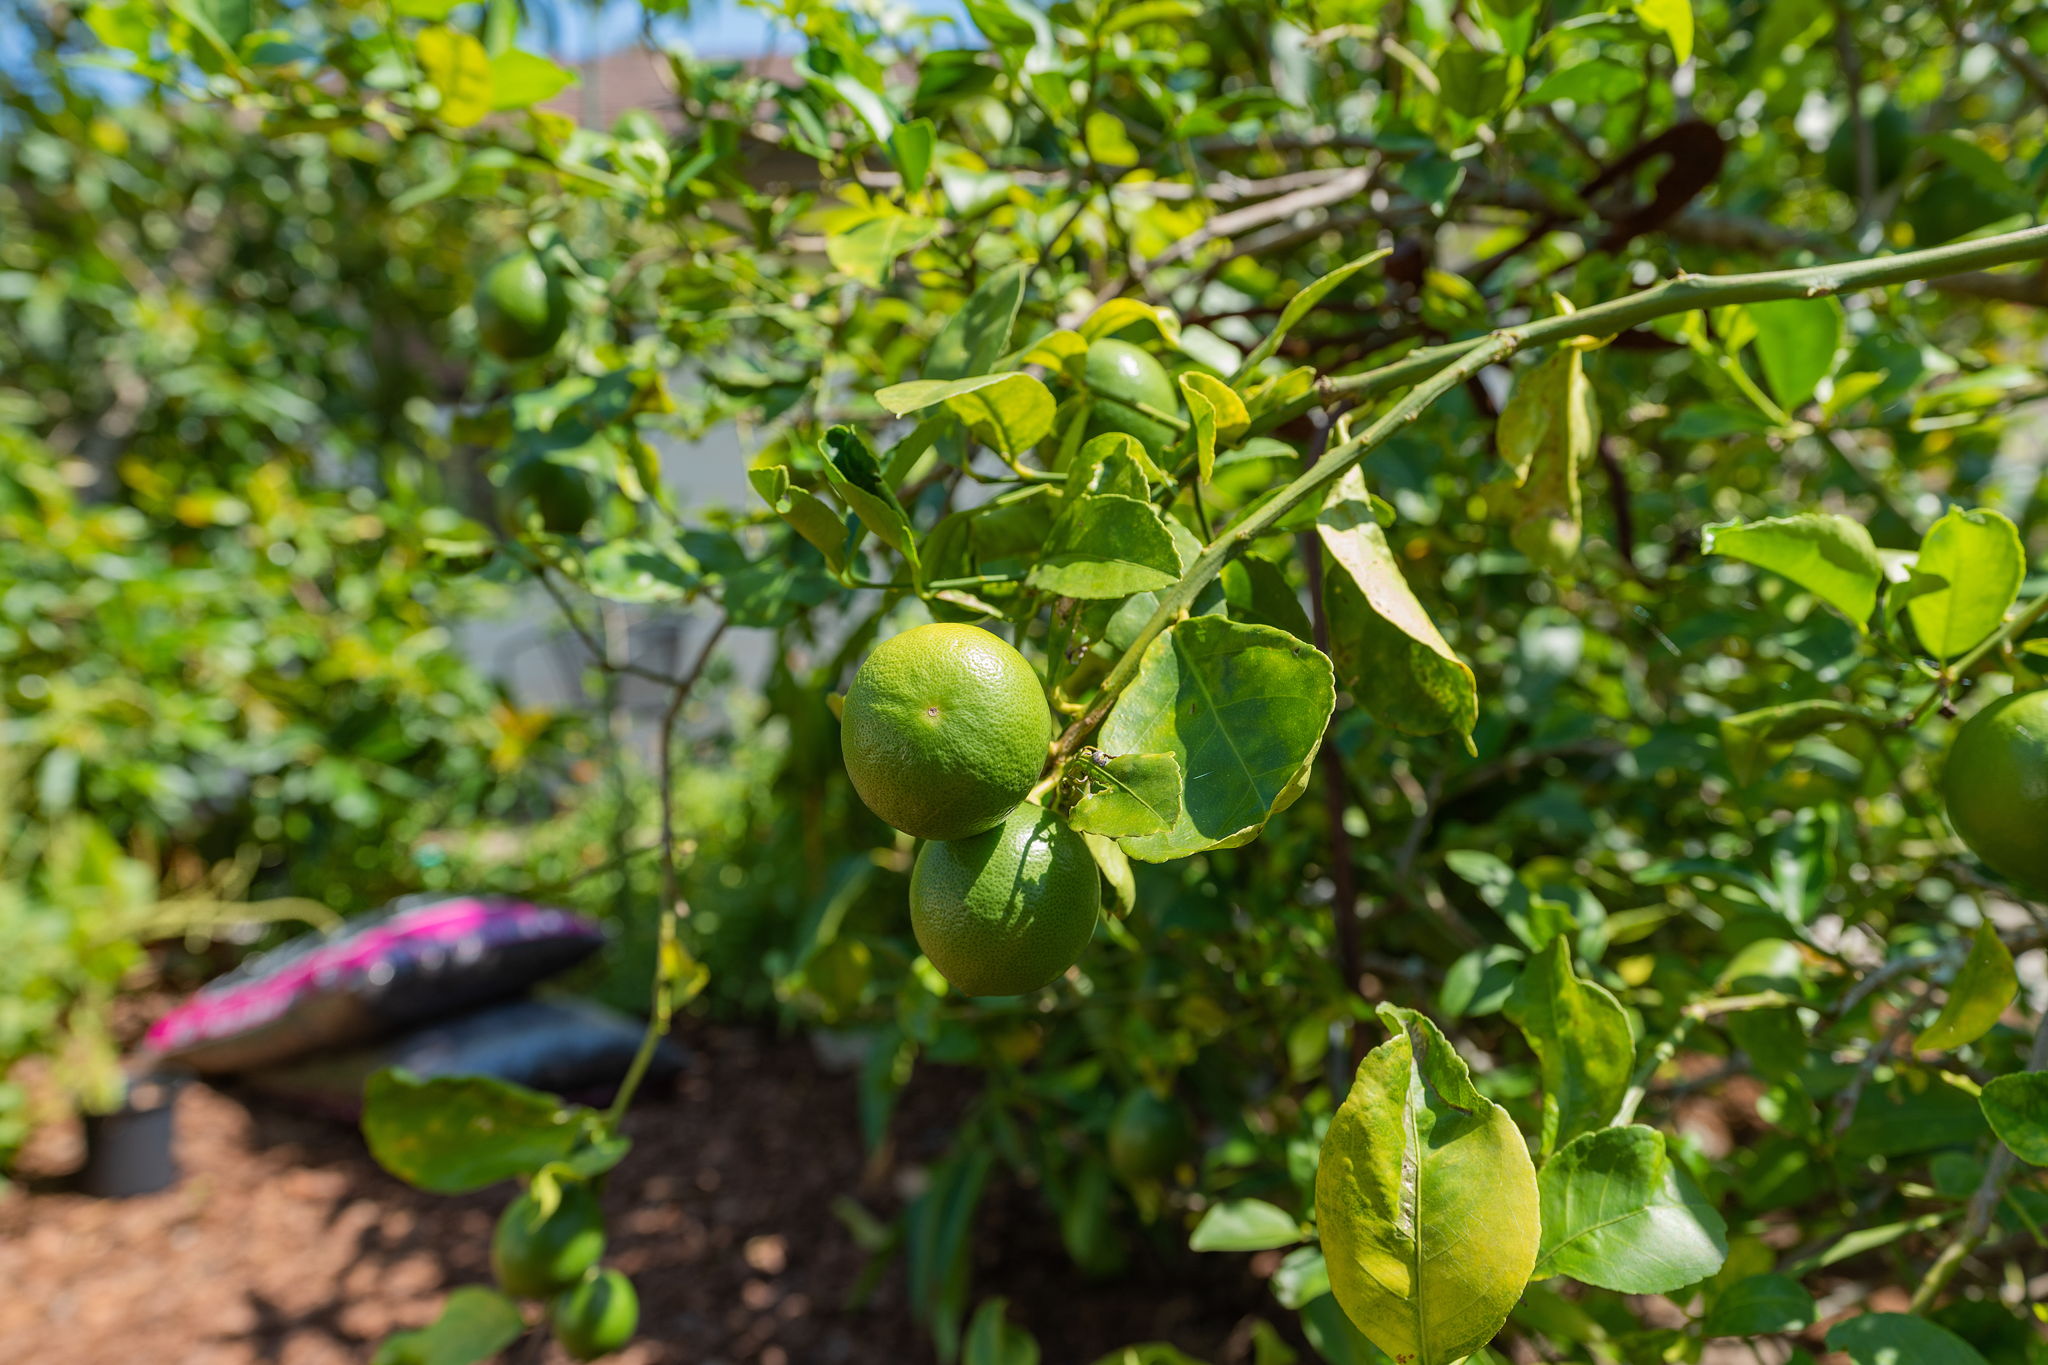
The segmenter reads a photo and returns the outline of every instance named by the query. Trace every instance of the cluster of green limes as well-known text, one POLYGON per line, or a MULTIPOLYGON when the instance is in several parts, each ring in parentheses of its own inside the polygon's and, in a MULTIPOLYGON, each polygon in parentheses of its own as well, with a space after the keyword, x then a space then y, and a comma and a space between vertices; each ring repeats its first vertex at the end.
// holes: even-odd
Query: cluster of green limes
POLYGON ((630 1281, 621 1271, 598 1267, 607 1241, 597 1192, 585 1181, 563 1180, 555 1183, 558 1194, 551 1204, 530 1188, 512 1201, 499 1220, 491 1243, 491 1262, 499 1287, 510 1296, 546 1300, 549 1323, 556 1341, 574 1359, 586 1362, 622 1349, 632 1338, 638 1326, 638 1299, 630 1281))
POLYGON ((2006 696, 1982 708, 1961 727, 1951 748, 1942 779, 1948 814, 1958 834, 1986 865, 2027 889, 2048 892, 2048 690, 2006 696))
POLYGON ((843 701, 842 744, 845 765, 857 792, 870 809, 896 828, 926 841, 915 860, 910 890, 912 928, 920 948, 950 983, 967 995, 1016 995, 1047 986, 1074 964, 1093 936, 1100 905, 1099 873, 1085 841, 1050 810, 1025 802, 1045 763, 1052 718, 1035 673, 1017 651, 987 631, 966 625, 934 624, 907 630, 881 643, 861 665, 843 701))

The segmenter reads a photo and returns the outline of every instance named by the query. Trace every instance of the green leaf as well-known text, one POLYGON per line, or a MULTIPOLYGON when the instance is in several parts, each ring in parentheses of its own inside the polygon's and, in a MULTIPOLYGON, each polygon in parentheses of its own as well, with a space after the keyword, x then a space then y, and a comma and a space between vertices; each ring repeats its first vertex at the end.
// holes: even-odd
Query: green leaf
POLYGON ((1774 758, 1777 751, 1799 739, 1843 723, 1864 718, 1865 713, 1857 707, 1826 700, 1812 700, 1782 704, 1721 719, 1719 726, 1721 741, 1731 771, 1738 781, 1746 784, 1755 781, 1774 758))
POLYGON ((1787 1276, 1766 1273, 1739 1280, 1722 1292, 1705 1318, 1702 1332, 1709 1337, 1769 1335, 1802 1331, 1817 1320, 1815 1298, 1797 1281, 1787 1276))
POLYGON ((1543 1094, 1542 1151, 1548 1152, 1608 1123, 1627 1090, 1634 1061, 1634 1045, 1626 1011, 1605 987, 1579 979, 1574 973, 1568 935, 1559 934, 1530 959, 1506 1008, 1507 1017, 1521 1030, 1538 1056, 1543 1094))
POLYGON ((829 428, 823 439, 824 471, 835 494, 882 540, 916 565, 916 545, 907 514, 883 479, 880 462, 860 431, 843 425, 829 428))
POLYGON ((1998 511, 1952 508, 1925 533, 1914 571, 1946 580, 1948 587, 1914 596, 1905 606, 1917 636, 1928 652, 1945 661, 1973 649, 2000 626, 2018 596, 2026 571, 2026 556, 2015 524, 1998 511))
POLYGON ((1193 422, 1197 453, 1199 478, 1206 485, 1212 478, 1218 448, 1227 449, 1243 437, 1249 428, 1250 418, 1242 400, 1234 390, 1210 375, 1198 371, 1180 375, 1178 382, 1193 422))
POLYGON ((574 73, 543 57, 519 50, 510 50, 490 58, 491 108, 497 110, 525 108, 545 101, 577 81, 574 73))
POLYGON ((458 1193, 479 1189, 569 1157, 588 1132, 595 1114, 579 1106, 566 1106, 553 1097, 485 1076, 443 1077, 424 1081, 400 1069, 388 1068, 375 1073, 366 1084, 361 1126, 372 1155, 388 1172, 417 1187, 435 1193, 458 1193))
POLYGON ((989 274, 967 299, 964 305, 950 316, 934 338, 923 371, 930 379, 949 380, 982 374, 992 369, 1007 351, 1016 318, 1024 298, 1030 273, 1028 264, 1015 261, 989 274))
POLYGON ((1791 414, 1811 399, 1820 381, 1834 371, 1845 319, 1839 304, 1832 296, 1771 301, 1748 305, 1746 310, 1756 329, 1754 343, 1767 385, 1781 408, 1791 414))
POLYGON ((1380 249, 1340 266, 1307 285, 1287 302, 1276 325, 1247 356, 1231 379, 1232 385, 1255 372, 1261 364, 1275 354, 1288 332, 1334 290, 1360 271, 1378 262, 1389 254, 1389 249, 1380 249))
POLYGON ((1636 13, 1645 26, 1667 36, 1677 61, 1681 64, 1690 60, 1694 46, 1694 17, 1690 0, 1633 0, 1636 13))
POLYGON ((1829 1349, 1846 1353, 1855 1365, 1987 1365, 1982 1356, 1960 1338, 1922 1318, 1900 1313, 1868 1313, 1839 1322, 1826 1334, 1829 1349))
POLYGON ((1089 114, 1084 129, 1084 144, 1089 160, 1101 166, 1120 169, 1136 166, 1140 160, 1140 154, 1121 120, 1108 110, 1096 109, 1089 114))
POLYGON ((1317 518, 1316 529, 1331 564, 1322 583, 1334 662, 1347 687, 1376 719, 1406 733, 1424 735, 1448 731, 1468 737, 1478 718, 1476 683, 1472 669, 1454 653, 1413 594, 1371 508, 1361 473, 1355 469, 1346 472, 1317 518))
POLYGON ((789 467, 779 465, 748 470, 748 478, 755 490, 780 517, 823 554, 834 573, 844 570, 847 529, 842 518, 814 494, 793 484, 789 467))
POLYGON ((1127 918, 1137 904, 1135 878, 1128 858, 1115 840, 1103 836, 1083 833, 1083 837, 1110 892, 1110 902, 1106 907, 1115 918, 1127 918))
POLYGON ((1643 85, 1642 68, 1602 59, 1578 61, 1560 68, 1544 79, 1527 98, 1527 104, 1546 104, 1561 100, 1570 100, 1581 106, 1618 103, 1634 95, 1643 85))
POLYGON ((999 1297, 986 1300, 980 1305, 970 1323, 963 1341, 961 1365, 1039 1365, 1040 1351, 1030 1332, 1007 1321, 1007 1300, 999 1297))
POLYGON ((976 437, 1006 456, 1018 456, 1050 433, 1058 408, 1048 388, 1034 377, 1020 373, 1004 373, 949 380, 915 380, 878 390, 876 400, 898 416, 943 403, 963 420, 976 437))
POLYGON ((1057 519, 1039 557, 1026 578, 1031 586, 1062 596, 1094 600, 1121 598, 1135 593, 1161 590, 1178 580, 1180 567, 1170 532, 1150 502, 1119 494, 1098 492, 1073 500, 1057 519))
POLYGON ((519 1305, 499 1292, 478 1286, 463 1286, 451 1291, 437 1319, 426 1328, 396 1333, 379 1345, 371 1365, 476 1365, 500 1353, 526 1331, 519 1305))
POLYGON ((1270 1282, 1277 1301, 1287 1308, 1297 1310, 1329 1292, 1327 1263, 1320 1247, 1312 1245, 1298 1248, 1288 1253, 1274 1273, 1270 1282))
POLYGON ((2031 1071, 1997 1077, 1984 1086, 1979 1100, 1984 1116, 1999 1139, 2021 1159, 2032 1165, 2048 1167, 2048 1071, 2031 1071))
POLYGON ((1138 0, 1138 3, 1121 5, 1108 11, 1100 30, 1103 37, 1123 32, 1147 23, 1175 23, 1199 16, 1202 12, 1201 6, 1192 0, 1138 0))
POLYGON ((1103 302, 1078 328, 1078 336, 1089 342, 1116 334, 1137 323, 1149 323, 1170 346, 1179 347, 1181 326, 1177 316, 1169 309, 1127 296, 1119 296, 1103 302))
POLYGON ((1980 921, 1969 953, 1949 987, 1947 999, 1938 1018, 1914 1040, 1914 1051, 1949 1050, 1971 1043, 1991 1031, 2018 993, 2019 985, 2013 956, 1988 920, 1980 921))
POLYGON ((1236 847, 1254 839, 1271 816, 1291 804, 1305 788, 1311 764, 1334 706, 1334 682, 1330 662, 1311 646, 1280 630, 1204 615, 1181 620, 1148 644, 1134 679, 1119 698, 1099 735, 1105 752, 1174 754, 1185 779, 1181 813, 1169 833, 1127 841, 1126 851, 1145 861, 1165 861, 1213 847, 1236 847))
POLYGON ((1120 1348, 1098 1359, 1093 1365, 1206 1365, 1206 1363, 1188 1355, 1168 1343, 1154 1342, 1120 1348))
POLYGON ((862 283, 879 288, 900 256, 926 243, 942 226, 937 220, 893 211, 878 211, 866 219, 827 236, 825 253, 832 266, 862 283))
POLYGON ((1662 1133, 1637 1124, 1585 1133, 1561 1149, 1544 1167, 1539 1180, 1542 1196, 1542 1250, 1536 1276, 1562 1275, 1622 1293, 1668 1293, 1699 1282, 1720 1269, 1727 1251, 1724 1221, 1669 1159, 1662 1133))
POLYGON ((1195 1251, 1256 1251, 1295 1245, 1303 1240, 1304 1232, 1298 1220, 1273 1204, 1257 1199, 1222 1200, 1209 1207, 1190 1236, 1189 1247, 1195 1251))
POLYGON ((441 103, 436 114, 440 121, 458 128, 477 124, 493 110, 493 74, 491 60, 481 43, 472 35, 447 26, 435 26, 420 30, 413 42, 423 72, 441 94, 441 103))
POLYGON ((897 126, 889 136, 888 144, 903 180, 904 189, 910 193, 922 190, 928 178, 936 142, 935 127, 928 118, 919 118, 897 126))
POLYGON ((1582 511, 1579 469, 1592 456, 1599 437, 1599 419, 1592 388, 1584 373, 1583 350, 1566 346, 1521 374, 1497 424, 1499 451, 1512 471, 1514 493, 1502 489, 1498 495, 1511 507, 1510 541, 1540 567, 1555 573, 1569 568, 1576 558, 1582 534, 1582 511))
POLYGON ((1450 1365, 1484 1346, 1499 1331, 1535 1267, 1539 1239, 1537 1179, 1522 1137, 1507 1114, 1473 1088, 1467 1066, 1432 1023, 1413 1011, 1381 1004, 1380 1018, 1396 1035, 1367 1055, 1324 1137, 1316 1180, 1316 1207, 1332 1290, 1349 1317, 1379 1349, 1410 1365, 1450 1365))
POLYGON ((1778 573, 1816 595, 1847 617, 1861 631, 1867 631, 1883 575, 1883 567, 1868 531, 1861 524, 1839 515, 1809 513, 1754 522, 1711 526, 1704 531, 1703 552, 1725 555, 1778 573))
POLYGON ((1069 818, 1069 825, 1078 831, 1117 838, 1159 834, 1171 828, 1179 814, 1183 778, 1177 761, 1172 754, 1140 754, 1106 757, 1091 751, 1084 754, 1084 769, 1099 789, 1079 800, 1069 818))

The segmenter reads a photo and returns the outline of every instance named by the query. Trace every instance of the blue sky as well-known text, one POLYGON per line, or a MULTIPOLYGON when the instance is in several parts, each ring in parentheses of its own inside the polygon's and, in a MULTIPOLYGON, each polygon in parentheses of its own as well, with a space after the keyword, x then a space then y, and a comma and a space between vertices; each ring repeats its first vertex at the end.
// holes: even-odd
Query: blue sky
MULTIPOLYGON (((660 32, 679 39, 702 56, 752 56, 772 52, 791 53, 798 44, 791 31, 770 16, 734 0, 702 0, 691 6, 688 16, 663 20, 660 32)), ((560 38, 545 42, 530 37, 529 46, 550 48, 550 55, 576 60, 631 44, 639 35, 642 10, 636 0, 605 0, 595 8, 581 4, 552 3, 549 29, 560 38)), ((960 0, 918 0, 910 7, 920 12, 953 17, 961 22, 960 39, 969 40, 960 0)))

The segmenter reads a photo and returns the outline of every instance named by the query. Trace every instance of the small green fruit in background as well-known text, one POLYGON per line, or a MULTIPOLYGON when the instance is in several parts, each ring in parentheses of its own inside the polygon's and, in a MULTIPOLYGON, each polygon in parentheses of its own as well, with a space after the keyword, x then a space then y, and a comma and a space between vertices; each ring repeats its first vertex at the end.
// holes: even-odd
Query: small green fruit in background
POLYGON ((524 249, 502 258, 487 268, 478 285, 474 302, 480 336, 487 349, 507 360, 528 360, 553 350, 566 329, 570 305, 562 282, 536 253, 524 249))
POLYGON ((1171 447, 1178 435, 1172 428, 1131 405, 1138 402, 1160 412, 1179 414, 1180 406, 1177 388, 1159 361, 1138 345, 1112 338, 1104 338, 1089 344, 1083 371, 1093 399, 1086 434, 1088 438, 1115 431, 1131 435, 1155 457, 1171 447))
POLYGON ((500 1217, 491 1244, 491 1262, 499 1287, 515 1297, 542 1298, 578 1281, 601 1258, 606 1241, 601 1210, 595 1191, 585 1182, 564 1182, 553 1211, 545 1210, 531 1189, 518 1195, 500 1217))
POLYGON ((932 624, 905 631, 881 643, 860 666, 844 699, 841 736, 844 764, 856 790, 870 809, 897 829, 924 839, 957 840, 991 828, 1022 801, 1037 781, 1046 759, 1052 718, 1036 674, 1016 650, 991 633, 968 625, 932 624))
MULTIPOLYGON (((1913 142, 1911 122, 1904 110, 1894 103, 1887 102, 1869 116, 1873 150, 1874 191, 1882 191, 1895 183, 1907 168, 1913 142)), ((1844 118, 1824 154, 1823 167, 1825 179, 1834 189, 1853 197, 1858 193, 1857 139, 1855 121, 1844 118)))
POLYGON ((590 476, 578 468, 539 456, 529 456, 512 467, 500 490, 507 517, 515 529, 524 525, 529 516, 537 518, 543 529, 559 536, 579 533, 596 513, 597 500, 590 476))
POLYGON ((638 1326, 639 1310, 636 1292, 627 1276, 613 1268, 591 1275, 557 1295, 550 1308, 550 1321, 555 1339, 576 1361, 590 1361, 621 1349, 632 1340, 638 1326))
POLYGON ((1045 987, 1071 967, 1093 937, 1100 908, 1100 876, 1085 840, 1049 809, 1027 804, 1018 806, 996 828, 958 841, 925 843, 913 867, 910 890, 912 928, 920 949, 955 988, 970 996, 1018 995, 1045 987))
POLYGON ((1110 1164, 1120 1178, 1128 1183, 1169 1178, 1192 1144, 1193 1132, 1184 1109, 1172 1100, 1143 1087, 1126 1095, 1113 1114, 1107 1141, 1110 1164))
POLYGON ((1962 839, 1986 865, 2028 889, 2048 891, 2048 690, 2003 697, 1979 710, 1960 729, 1951 748, 1943 775, 1943 787, 1949 818, 1962 839))

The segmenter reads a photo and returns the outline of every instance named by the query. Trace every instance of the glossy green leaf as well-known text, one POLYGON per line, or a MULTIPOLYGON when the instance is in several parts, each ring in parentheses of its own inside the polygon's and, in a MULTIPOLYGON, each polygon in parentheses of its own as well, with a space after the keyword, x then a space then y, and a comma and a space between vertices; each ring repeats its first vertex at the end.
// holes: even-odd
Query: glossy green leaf
POLYGON ((1511 470, 1512 486, 1499 488, 1496 496, 1510 508, 1510 540, 1539 567, 1552 572, 1564 571, 1576 561, 1584 524, 1579 469, 1592 456, 1599 437, 1599 418, 1594 395, 1584 369, 1584 351, 1565 346, 1521 373, 1497 424, 1499 452, 1511 470))
POLYGON ((888 138, 888 145, 896 162, 906 190, 913 192, 922 190, 928 178, 936 142, 936 131, 930 119, 920 118, 897 126, 888 138))
POLYGON ((1884 570, 1869 533, 1861 524, 1836 514, 1807 514, 1707 527, 1703 536, 1703 551, 1735 558, 1782 575, 1836 608, 1860 630, 1867 630, 1884 570))
POLYGON ((424 1328, 396 1333, 379 1345, 371 1365, 477 1365, 497 1355, 524 1334, 525 1324, 518 1304, 495 1290, 469 1284, 451 1291, 436 1321, 424 1328))
POLYGON ((833 266, 860 282, 879 289, 901 256, 919 247, 937 233, 941 225, 937 220, 898 212, 879 212, 826 236, 826 256, 833 266))
POLYGON ((834 572, 844 569, 847 528, 840 516, 815 495, 791 482, 790 471, 785 465, 751 469, 748 473, 749 481, 756 491, 780 517, 823 554, 834 572))
POLYGON ((1032 586, 1057 595, 1087 599, 1112 599, 1165 588, 1177 580, 1181 569, 1170 533, 1154 506, 1142 499, 1111 493, 1097 493, 1073 500, 1060 515, 1027 579, 1032 586))
POLYGON ((990 273, 976 288, 959 310, 951 314, 934 338, 924 365, 924 374, 934 380, 953 380, 989 372, 1007 351, 1014 325, 1028 286, 1029 266, 1015 261, 990 273))
POLYGON ((1289 332, 1320 303, 1339 287, 1363 270, 1375 264, 1389 254, 1388 249, 1380 249, 1345 263, 1308 284, 1288 300, 1276 325, 1248 354, 1232 380, 1233 384, 1256 371, 1260 365, 1275 354, 1289 332))
POLYGON ((1170 832, 1126 841, 1131 856, 1159 862, 1215 847, 1235 847, 1251 841, 1270 818, 1300 796, 1334 704, 1334 682, 1330 662, 1313 647, 1282 631, 1205 614, 1180 621, 1148 644, 1136 676, 1121 695, 1100 732, 1099 746, 1111 753, 1173 753, 1185 781, 1181 812, 1170 832))
POLYGON ((1781 408, 1791 414, 1810 401, 1819 383, 1834 371, 1844 325, 1842 309, 1832 296, 1771 301, 1748 305, 1746 310, 1756 329, 1754 345, 1767 387, 1781 408))
POLYGON ((1669 1158, 1662 1133, 1638 1124, 1585 1133, 1560 1149, 1541 1171, 1542 1251, 1535 1272, 1540 1277, 1562 1275, 1622 1293, 1669 1293, 1701 1281, 1719 1270, 1727 1254, 1726 1231, 1722 1218, 1669 1158))
POLYGON ((1412 592, 1381 527, 1373 517, 1362 476, 1354 468, 1338 484, 1317 520, 1316 529, 1327 556, 1324 590, 1332 656, 1346 686, 1375 718, 1407 734, 1469 733, 1477 722, 1478 704, 1474 671, 1454 653, 1412 592))
POLYGON ((1781 750, 1797 740, 1844 723, 1864 718, 1865 713, 1859 708, 1828 700, 1811 700, 1778 705, 1721 719, 1719 727, 1722 745, 1731 771, 1740 783, 1754 782, 1778 755, 1781 750))
POLYGON ((1295 1245, 1304 1239, 1300 1221, 1271 1203, 1256 1199, 1221 1200, 1207 1208, 1190 1237, 1189 1246, 1194 1251, 1255 1251, 1295 1245))
POLYGON ((1315 1299, 1329 1293, 1329 1280, 1326 1260, 1320 1246, 1310 1245, 1291 1250, 1275 1271, 1270 1281, 1276 1300, 1285 1307, 1298 1310, 1315 1299))
POLYGON ((1128 858, 1118 843, 1112 838, 1084 833, 1083 837, 1096 863, 1108 892, 1108 899, 1104 907, 1115 919, 1127 918, 1136 906, 1136 886, 1134 873, 1128 858))
POLYGON ((1084 755, 1083 766, 1096 789, 1076 803, 1068 822, 1077 831, 1117 838, 1156 835, 1171 829, 1179 814, 1183 776, 1173 754, 1084 755))
POLYGON ((1089 342, 1119 333, 1131 326, 1142 323, 1152 326, 1169 345, 1176 347, 1180 344, 1181 324, 1176 314, 1170 309, 1128 296, 1119 296, 1105 301, 1079 325, 1078 336, 1089 342))
POLYGON ((1206 485, 1212 477, 1218 450, 1229 448, 1242 438, 1248 429, 1250 418, 1243 402, 1236 392, 1211 375, 1197 371, 1179 376, 1178 383, 1193 423, 1200 481, 1206 485))
POLYGON ((1547 1153, 1607 1123, 1616 1112, 1629 1083, 1634 1061, 1634 1046, 1626 1011, 1606 988, 1575 976, 1568 934, 1559 934, 1530 958, 1506 1007, 1507 1016, 1524 1034, 1538 1058, 1543 1091, 1542 1150, 1547 1153))
POLYGON ((1941 660, 1953 659, 1980 643, 2002 624, 2006 613, 2016 601, 2026 573, 2026 558, 2016 526, 1998 511, 1952 508, 1925 533, 1915 567, 1917 573, 1942 578, 1948 587, 1914 596, 1905 607, 1923 648, 1941 660))
POLYGON ((1524 1141, 1507 1114, 1473 1088, 1466 1064, 1426 1017, 1383 1004, 1379 1016, 1396 1034, 1365 1058, 1322 1143, 1315 1202, 1332 1291, 1351 1319, 1380 1350, 1412 1365, 1451 1365, 1483 1346, 1500 1330, 1535 1266, 1539 1239, 1537 1181, 1524 1141))
POLYGON ((835 494, 852 510, 865 527, 916 564, 916 542, 906 513, 884 480, 881 465, 865 436, 857 429, 846 425, 828 428, 821 443, 824 473, 835 494))
POLYGON ((1949 987, 1946 1001, 1938 1018, 1918 1035, 1913 1044, 1915 1051, 1948 1050, 1969 1044, 1991 1031, 2018 993, 2019 983, 2013 956, 1989 920, 1980 922, 1967 957, 1949 987))
POLYGON ((1979 1100, 1984 1116, 1999 1139, 2021 1159, 2032 1165, 2048 1167, 2048 1071, 2031 1071, 1996 1077, 1984 1086, 1979 1100))
POLYGON ((514 49, 490 57, 491 108, 498 111, 523 108, 546 101, 575 83, 577 78, 574 73, 544 57, 514 49))
POLYGON ((1057 405, 1046 385, 1024 373, 1005 373, 946 381, 919 380, 887 387, 876 394, 877 401, 899 416, 941 403, 960 417, 974 435, 997 451, 1012 458, 1031 448, 1051 432, 1057 405))
POLYGON ((433 1193, 458 1193, 482 1188, 569 1157, 589 1129, 592 1111, 486 1076, 421 1079, 391 1067, 372 1076, 366 1086, 361 1127, 372 1155, 392 1175, 433 1193))
POLYGON ((1987 1365, 1982 1356, 1962 1339, 1923 1318, 1901 1313, 1867 1313, 1838 1322, 1826 1335, 1829 1349, 1846 1353, 1854 1365, 1987 1365))
POLYGON ((460 128, 478 123, 493 110, 493 76, 491 60, 481 43, 472 35, 445 25, 423 29, 414 38, 415 51, 423 72, 440 93, 442 100, 435 114, 443 122, 460 128))
POLYGON ((1710 1337, 1767 1335, 1802 1331, 1818 1319, 1814 1297, 1796 1280, 1781 1274, 1765 1273, 1739 1280, 1724 1290, 1714 1302, 1703 1323, 1703 1334, 1710 1337))

